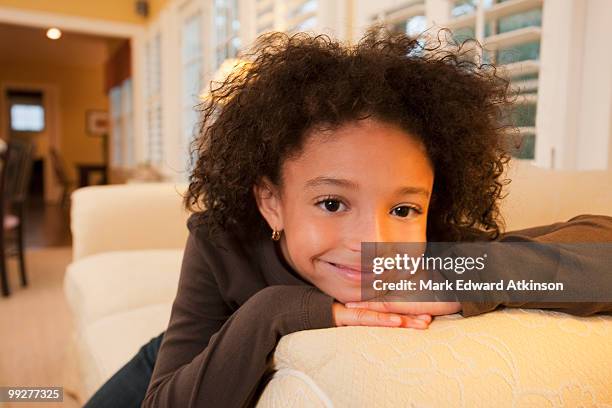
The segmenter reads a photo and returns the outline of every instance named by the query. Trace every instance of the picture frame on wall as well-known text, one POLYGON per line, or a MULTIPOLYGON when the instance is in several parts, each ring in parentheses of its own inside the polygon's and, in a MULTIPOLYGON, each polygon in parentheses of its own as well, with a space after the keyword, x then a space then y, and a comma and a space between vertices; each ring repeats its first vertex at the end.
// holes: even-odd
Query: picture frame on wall
POLYGON ((108 111, 102 110, 88 110, 86 113, 86 130, 89 135, 96 136, 100 136, 105 135, 109 133, 109 116, 108 111))

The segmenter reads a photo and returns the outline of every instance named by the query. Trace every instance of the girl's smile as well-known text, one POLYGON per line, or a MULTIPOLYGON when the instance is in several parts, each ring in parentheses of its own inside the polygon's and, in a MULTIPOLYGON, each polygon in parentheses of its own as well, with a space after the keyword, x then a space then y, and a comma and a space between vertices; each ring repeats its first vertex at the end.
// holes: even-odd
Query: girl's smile
POLYGON ((361 280, 370 278, 374 274, 361 270, 361 242, 426 242, 427 212, 434 179, 433 170, 423 145, 418 139, 398 126, 370 118, 355 122, 351 122, 332 130, 313 130, 306 135, 305 143, 299 154, 288 159, 282 164, 281 185, 275 185, 268 180, 263 180, 254 189, 260 211, 273 229, 282 231, 280 246, 287 263, 305 279, 342 302, 361 300, 361 280))
POLYGON ((361 270, 361 265, 357 264, 352 266, 336 263, 321 260, 324 265, 322 266, 328 268, 333 272, 331 273, 336 273, 348 280, 349 282, 354 283, 360 284, 362 279, 367 276, 367 272, 361 270))

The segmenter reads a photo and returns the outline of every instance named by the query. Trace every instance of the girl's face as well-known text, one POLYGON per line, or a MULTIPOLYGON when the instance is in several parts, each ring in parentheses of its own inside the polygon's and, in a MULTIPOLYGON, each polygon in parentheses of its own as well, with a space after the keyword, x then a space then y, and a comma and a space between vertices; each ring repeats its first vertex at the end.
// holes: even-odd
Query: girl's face
POLYGON ((361 242, 425 242, 428 208, 434 180, 433 169, 422 144, 399 127, 372 118, 348 124, 334 131, 311 132, 300 155, 286 160, 282 168, 282 189, 265 179, 254 190, 260 211, 274 230, 282 230, 280 245, 287 263, 303 277, 324 292, 343 302, 361 300, 361 242))

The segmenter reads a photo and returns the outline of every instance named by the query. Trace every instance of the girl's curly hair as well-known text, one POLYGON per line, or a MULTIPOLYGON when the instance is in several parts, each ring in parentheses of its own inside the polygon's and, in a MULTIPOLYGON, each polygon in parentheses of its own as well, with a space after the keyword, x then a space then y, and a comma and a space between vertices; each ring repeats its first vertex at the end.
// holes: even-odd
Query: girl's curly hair
POLYGON ((427 224, 427 241, 462 241, 483 233, 489 239, 497 239, 503 227, 498 205, 506 181, 500 178, 510 157, 506 147, 509 125, 501 124, 510 106, 509 82, 497 74, 494 66, 475 62, 469 55, 474 49, 466 43, 454 44, 440 40, 440 32, 433 42, 374 26, 356 45, 344 45, 323 35, 271 33, 259 37, 251 53, 242 56, 250 62, 245 72, 232 74, 216 87, 211 86, 208 100, 201 105, 200 131, 191 148, 197 157, 184 200, 185 208, 196 213, 195 218, 205 224, 210 234, 233 228, 248 235, 271 231, 256 206, 252 188, 264 175, 280 186, 282 162, 292 155, 298 154, 309 130, 321 126, 336 128, 348 122, 370 117, 398 125, 423 143, 434 168, 434 182, 427 224))

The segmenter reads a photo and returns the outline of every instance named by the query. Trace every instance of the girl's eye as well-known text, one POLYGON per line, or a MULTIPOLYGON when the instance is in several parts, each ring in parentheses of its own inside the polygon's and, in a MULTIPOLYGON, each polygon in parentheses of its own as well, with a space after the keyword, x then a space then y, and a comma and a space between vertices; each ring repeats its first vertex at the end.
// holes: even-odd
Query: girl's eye
POLYGON ((413 206, 409 206, 403 205, 405 206, 399 206, 392 209, 391 212, 394 215, 403 218, 405 218, 409 216, 411 211, 413 211, 417 213, 417 214, 421 214, 423 212, 418 208, 413 206))
POLYGON ((323 209, 329 212, 337 212, 342 208, 346 206, 339 200, 330 198, 318 202, 317 205, 318 206, 323 209))

